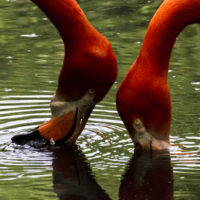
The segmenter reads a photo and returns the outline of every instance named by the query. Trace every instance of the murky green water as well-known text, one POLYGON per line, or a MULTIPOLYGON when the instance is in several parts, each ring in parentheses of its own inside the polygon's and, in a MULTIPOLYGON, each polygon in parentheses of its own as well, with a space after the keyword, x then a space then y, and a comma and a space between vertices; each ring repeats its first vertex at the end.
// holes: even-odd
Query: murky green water
POLYGON ((37 200, 62 199, 66 200, 85 199, 100 200, 109 199, 116 200, 149 199, 199 200, 200 192, 200 109, 199 105, 200 95, 200 25, 193 25, 186 28, 178 38, 171 59, 169 77, 171 89, 173 109, 173 118, 171 132, 171 139, 172 147, 169 152, 151 155, 143 153, 134 154, 134 147, 117 113, 115 106, 115 95, 120 82, 137 56, 149 21, 155 11, 162 1, 158 0, 151 1, 143 0, 112 0, 106 1, 80 0, 79 3, 92 24, 110 40, 117 55, 119 71, 118 79, 105 99, 95 108, 85 129, 77 141, 78 146, 73 149, 35 149, 27 146, 23 147, 11 144, 10 138, 16 134, 23 133, 50 118, 49 101, 56 88, 59 71, 62 64, 63 52, 63 44, 56 30, 36 6, 29 1, 23 0, 1 0, 0 5, 0 199, 5 200, 37 200))

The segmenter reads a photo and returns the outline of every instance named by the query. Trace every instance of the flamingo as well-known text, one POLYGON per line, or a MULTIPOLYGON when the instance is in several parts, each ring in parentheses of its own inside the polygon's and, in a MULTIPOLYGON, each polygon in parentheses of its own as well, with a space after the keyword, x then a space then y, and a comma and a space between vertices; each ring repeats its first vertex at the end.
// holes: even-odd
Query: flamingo
POLYGON ((38 139, 43 139, 47 143, 53 144, 68 143, 74 143, 84 128, 92 111, 96 104, 102 100, 116 79, 117 75, 117 63, 115 55, 111 45, 108 40, 93 27, 89 22, 87 18, 79 6, 76 0, 32 0, 46 15, 55 26, 61 35, 65 49, 65 54, 62 68, 59 75, 58 84, 55 94, 52 99, 50 105, 52 116, 50 120, 42 124, 35 130, 29 134, 17 135, 12 138, 12 141, 19 144, 25 144, 31 140, 38 139))
POLYGON ((127 74, 120 85, 117 94, 116 100, 118 112, 126 127, 136 147, 147 151, 167 149, 169 146, 169 138, 171 118, 171 98, 168 83, 168 75, 169 63, 171 52, 177 37, 182 30, 188 25, 194 23, 200 23, 200 0, 165 0, 161 5, 153 17, 150 22, 139 54, 136 60, 130 68, 127 74))

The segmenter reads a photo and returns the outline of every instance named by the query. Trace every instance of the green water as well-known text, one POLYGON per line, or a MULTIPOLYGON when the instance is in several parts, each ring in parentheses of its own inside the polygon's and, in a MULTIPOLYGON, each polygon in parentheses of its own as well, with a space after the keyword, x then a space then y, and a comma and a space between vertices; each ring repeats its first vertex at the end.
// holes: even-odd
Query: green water
POLYGON ((115 95, 119 84, 138 55, 149 21, 162 1, 158 0, 151 1, 143 0, 110 0, 106 1, 80 0, 79 3, 92 25, 109 39, 117 55, 119 72, 117 81, 102 102, 96 106, 83 132, 77 142, 78 146, 73 149, 35 149, 27 146, 21 147, 11 143, 10 138, 16 134, 23 133, 50 118, 49 102, 57 86, 57 79, 64 55, 62 42, 56 30, 43 14, 31 1, 23 0, 1 0, 0 5, 0 199, 5 200, 38 200, 61 199, 69 200, 84 199, 83 196, 96 200, 110 199, 114 200, 151 199, 199 200, 200 192, 200 109, 199 105, 200 95, 200 25, 192 25, 186 28, 177 39, 171 58, 169 76, 169 82, 172 96, 173 116, 170 139, 172 146, 169 153, 149 155, 145 154, 134 154, 134 147, 125 128, 117 113, 115 105, 115 95))

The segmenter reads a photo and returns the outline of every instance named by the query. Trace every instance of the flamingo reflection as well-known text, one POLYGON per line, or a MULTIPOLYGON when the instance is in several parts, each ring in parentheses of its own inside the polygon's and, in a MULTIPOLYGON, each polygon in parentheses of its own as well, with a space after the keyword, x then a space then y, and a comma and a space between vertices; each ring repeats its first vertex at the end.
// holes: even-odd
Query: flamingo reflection
POLYGON ((72 146, 68 146, 64 146, 56 147, 52 147, 54 159, 53 160, 53 182, 54 190, 60 200, 110 200, 109 196, 105 192, 98 184, 95 179, 83 153, 80 151, 76 145, 72 146))
POLYGON ((173 200, 173 173, 171 165, 170 155, 169 151, 155 152, 152 154, 149 152, 143 151, 138 151, 136 150, 123 177, 122 177, 119 194, 119 199, 122 200, 173 200))

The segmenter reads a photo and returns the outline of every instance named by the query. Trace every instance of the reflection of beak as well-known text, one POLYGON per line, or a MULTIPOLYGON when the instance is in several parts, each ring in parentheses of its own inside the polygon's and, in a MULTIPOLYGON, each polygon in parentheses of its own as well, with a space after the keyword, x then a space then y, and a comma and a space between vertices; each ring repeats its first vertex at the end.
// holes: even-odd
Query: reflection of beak
POLYGON ((88 110, 84 112, 77 108, 75 109, 70 111, 52 119, 40 125, 38 129, 40 135, 46 139, 49 140, 52 145, 56 143, 56 144, 63 143, 71 143, 75 142, 77 138, 80 134, 84 127, 87 121, 92 110, 93 109, 88 110))

